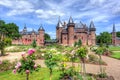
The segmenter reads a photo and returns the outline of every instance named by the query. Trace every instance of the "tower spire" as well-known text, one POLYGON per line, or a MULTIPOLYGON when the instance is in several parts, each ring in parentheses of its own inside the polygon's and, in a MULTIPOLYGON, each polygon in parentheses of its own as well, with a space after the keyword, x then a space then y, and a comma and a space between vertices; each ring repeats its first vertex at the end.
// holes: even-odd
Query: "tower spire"
POLYGON ((63 27, 60 19, 60 17, 59 15, 57 27, 63 27))
POLYGON ((44 32, 44 29, 42 25, 43 24, 41 24, 38 30, 38 31, 43 30, 44 32))
POLYGON ((113 32, 116 32, 115 28, 115 24, 113 24, 113 32))
POLYGON ((95 28, 93 21, 91 21, 90 26, 90 28, 95 28))
POLYGON ((70 23, 74 23, 72 17, 70 15, 69 22, 70 23))

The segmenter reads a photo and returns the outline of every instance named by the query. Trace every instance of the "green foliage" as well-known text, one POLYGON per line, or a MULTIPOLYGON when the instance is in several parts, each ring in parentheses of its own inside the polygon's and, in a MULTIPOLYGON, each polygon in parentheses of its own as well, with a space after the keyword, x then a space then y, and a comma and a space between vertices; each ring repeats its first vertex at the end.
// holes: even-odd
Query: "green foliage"
POLYGON ((45 32, 44 38, 45 36, 45 40, 51 40, 50 35, 46 33, 45 32))
POLYGON ((34 48, 37 46, 36 41, 35 39, 34 39, 31 45, 32 45, 33 49, 34 48))
POLYGON ((116 31, 116 36, 119 37, 120 37, 120 31, 118 31, 117 33, 116 31))
POLYGON ((1 56, 5 55, 5 49, 4 51, 5 45, 4 39, 3 41, 0 41, 0 46, 1 56))
POLYGON ((13 39, 21 37, 20 36, 19 32, 19 28, 15 23, 11 23, 5 24, 6 23, 2 20, 0 20, 0 32, 2 32, 8 37, 13 39))
POLYGON ((11 45, 12 43, 12 39, 7 37, 4 39, 5 44, 7 45, 11 45))
POLYGON ((78 48, 78 50, 76 51, 76 55, 80 58, 82 59, 86 57, 88 51, 87 51, 86 47, 82 47, 78 48))
POLYGON ((98 47, 96 51, 96 54, 101 55, 103 54, 104 50, 104 48, 102 47, 98 47))
MULTIPOLYGON (((48 68, 49 68, 50 72, 50 80, 52 79, 53 68, 57 66, 57 60, 56 62, 57 58, 58 57, 55 57, 53 53, 52 52, 52 51, 49 51, 49 52, 45 54, 45 63, 48 68)), ((55 51, 53 51, 53 52, 54 52, 55 51)))
POLYGON ((79 47, 83 44, 82 43, 80 39, 79 38, 78 42, 76 42, 74 43, 74 47, 77 47, 75 46, 79 47))
POLYGON ((107 32, 102 32, 104 33, 99 33, 101 34, 97 36, 96 39, 97 43, 102 43, 107 45, 111 44, 112 38, 111 34, 107 32))
POLYGON ((107 74, 106 73, 102 73, 97 75, 101 78, 106 78, 107 76, 107 74))

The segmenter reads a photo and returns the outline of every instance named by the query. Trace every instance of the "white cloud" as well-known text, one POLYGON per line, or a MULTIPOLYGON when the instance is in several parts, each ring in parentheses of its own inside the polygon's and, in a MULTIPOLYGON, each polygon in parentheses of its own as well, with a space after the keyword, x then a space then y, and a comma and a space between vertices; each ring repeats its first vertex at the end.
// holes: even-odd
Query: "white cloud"
POLYGON ((47 32, 51 37, 51 39, 56 39, 56 32, 47 32))
POLYGON ((34 11, 34 5, 33 5, 29 2, 26 0, 18 0, 20 1, 16 0, 15 1, 9 0, 0 0, 0 5, 4 6, 5 7, 9 8, 8 12, 6 14, 7 16, 11 16, 24 14, 29 13, 34 11))

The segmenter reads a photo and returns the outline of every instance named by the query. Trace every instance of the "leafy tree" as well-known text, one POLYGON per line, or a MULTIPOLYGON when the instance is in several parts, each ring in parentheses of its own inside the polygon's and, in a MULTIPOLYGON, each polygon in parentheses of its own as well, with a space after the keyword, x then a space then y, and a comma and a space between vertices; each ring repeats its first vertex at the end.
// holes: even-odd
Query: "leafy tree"
POLYGON ((35 48, 37 46, 35 38, 32 43, 32 47, 35 48))
POLYGON ((87 54, 87 52, 88 52, 86 47, 82 47, 78 48, 78 50, 76 51, 76 55, 79 57, 83 64, 82 69, 83 67, 83 72, 84 78, 85 80, 85 75, 86 71, 85 66, 85 58, 87 54))
POLYGON ((45 36, 45 40, 50 40, 51 39, 49 34, 45 33, 44 38, 45 36))
POLYGON ((19 27, 14 23, 10 23, 6 24, 3 20, 0 20, 0 32, 2 32, 8 37, 12 39, 17 38, 21 37, 20 36, 19 31, 19 27))
POLYGON ((120 37, 120 31, 118 31, 117 33, 116 31, 116 36, 119 37, 120 37))
POLYGON ((96 37, 97 41, 97 43, 101 43, 107 45, 111 44, 112 38, 111 34, 107 32, 102 32, 104 33, 99 33, 101 34, 96 37))

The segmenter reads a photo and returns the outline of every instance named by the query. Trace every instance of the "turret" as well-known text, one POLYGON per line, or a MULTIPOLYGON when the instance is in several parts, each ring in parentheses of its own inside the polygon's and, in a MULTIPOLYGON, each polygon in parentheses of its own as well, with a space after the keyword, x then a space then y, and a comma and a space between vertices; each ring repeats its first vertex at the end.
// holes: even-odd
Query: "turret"
POLYGON ((38 30, 39 34, 39 40, 38 44, 42 46, 43 44, 44 46, 44 37, 45 31, 43 27, 42 28, 42 24, 38 30))
POLYGON ((113 28, 112 35, 112 45, 116 46, 116 35, 115 24, 113 24, 113 28))
POLYGON ((93 22, 92 20, 89 27, 89 39, 90 37, 88 45, 95 45, 96 43, 96 34, 95 33, 96 29, 93 22))
POLYGON ((69 19, 68 26, 67 24, 68 28, 68 41, 69 39, 68 44, 73 46, 74 42, 74 29, 75 25, 73 20, 71 16, 69 19))
POLYGON ((61 33, 63 29, 63 27, 59 16, 58 22, 56 28, 56 39, 57 39, 60 44, 61 42, 61 33))
POLYGON ((27 30, 26 23, 24 26, 23 33, 27 32, 27 30))

